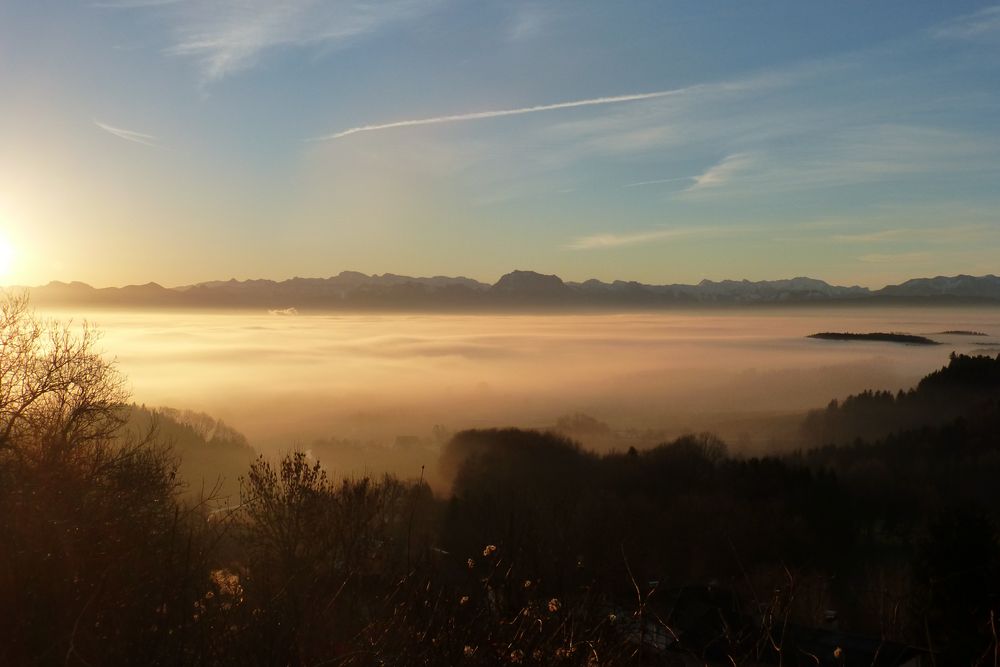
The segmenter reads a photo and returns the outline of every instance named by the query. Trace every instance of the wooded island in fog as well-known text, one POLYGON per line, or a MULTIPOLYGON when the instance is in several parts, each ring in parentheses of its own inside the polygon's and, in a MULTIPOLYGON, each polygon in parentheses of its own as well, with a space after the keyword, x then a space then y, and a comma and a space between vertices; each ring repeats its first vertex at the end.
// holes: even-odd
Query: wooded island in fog
POLYGON ((571 309, 642 309, 707 305, 802 304, 1000 304, 1000 278, 993 275, 920 278, 875 290, 857 286, 833 286, 821 280, 803 277, 768 281, 704 280, 696 284, 649 285, 633 281, 602 282, 594 279, 583 282, 565 282, 557 276, 527 271, 512 271, 491 285, 468 278, 439 276, 424 278, 391 274, 371 275, 346 270, 330 278, 294 278, 282 281, 265 280, 215 281, 170 288, 154 283, 121 287, 96 288, 81 282, 53 282, 29 289, 33 302, 40 306, 59 306, 203 308, 264 308, 287 312, 291 309, 344 309, 513 310, 537 307, 571 309))

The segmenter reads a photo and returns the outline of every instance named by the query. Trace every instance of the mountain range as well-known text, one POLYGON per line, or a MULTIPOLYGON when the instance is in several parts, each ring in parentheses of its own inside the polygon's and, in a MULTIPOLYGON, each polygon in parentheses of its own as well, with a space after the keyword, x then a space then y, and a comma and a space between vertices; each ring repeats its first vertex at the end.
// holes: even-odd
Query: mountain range
POLYGON ((119 307, 267 309, 284 312, 303 310, 361 310, 384 309, 435 310, 603 309, 650 309, 679 306, 777 304, 844 303, 854 304, 919 303, 925 304, 1000 303, 1000 278, 993 275, 920 278, 874 290, 857 286, 845 287, 806 277, 769 281, 703 280, 697 284, 650 285, 632 281, 604 282, 592 279, 584 282, 567 282, 556 276, 518 270, 505 274, 493 285, 462 277, 413 277, 391 274, 369 275, 349 270, 328 278, 295 278, 279 281, 261 279, 213 281, 178 287, 165 287, 155 283, 118 287, 96 288, 82 282, 55 282, 27 289, 36 305, 66 307, 119 307))

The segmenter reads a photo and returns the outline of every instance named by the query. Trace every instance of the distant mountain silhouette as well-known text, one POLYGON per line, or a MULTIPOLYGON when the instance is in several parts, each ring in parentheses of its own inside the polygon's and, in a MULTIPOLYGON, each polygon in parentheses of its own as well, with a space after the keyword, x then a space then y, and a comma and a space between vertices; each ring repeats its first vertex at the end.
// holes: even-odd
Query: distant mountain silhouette
POLYGON ((909 280, 899 285, 886 286, 876 293, 887 296, 907 296, 924 297, 945 296, 996 299, 1000 293, 1000 277, 990 275, 979 277, 964 275, 959 275, 952 277, 938 276, 934 278, 921 278, 909 280))
POLYGON ((369 275, 349 270, 328 278, 296 278, 280 281, 262 279, 213 281, 171 288, 154 283, 97 289, 81 282, 54 282, 30 289, 32 301, 38 305, 63 306, 187 308, 191 307, 314 310, 323 309, 494 310, 544 308, 582 309, 659 308, 675 306, 834 303, 1000 303, 1000 278, 993 275, 920 278, 874 290, 857 286, 837 286, 809 277, 767 281, 703 280, 697 284, 650 285, 632 281, 603 282, 593 279, 582 282, 564 282, 560 277, 530 271, 517 270, 504 275, 493 286, 465 277, 412 277, 393 274, 369 275))
POLYGON ((545 275, 530 271, 516 270, 501 277, 487 292, 490 301, 515 304, 549 304, 554 305, 581 301, 582 291, 564 283, 557 275, 545 275))

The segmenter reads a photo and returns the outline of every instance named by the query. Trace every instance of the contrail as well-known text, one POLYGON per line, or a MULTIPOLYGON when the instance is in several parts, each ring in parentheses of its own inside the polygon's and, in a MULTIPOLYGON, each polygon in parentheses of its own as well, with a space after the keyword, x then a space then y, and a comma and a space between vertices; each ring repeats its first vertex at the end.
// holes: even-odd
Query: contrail
POLYGON ((105 124, 95 119, 94 122, 96 126, 117 137, 132 142, 155 148, 161 148, 156 142, 158 140, 154 136, 138 132, 112 126, 105 124))
POLYGON ((690 176, 684 176, 682 177, 678 177, 645 181, 629 183, 620 187, 625 188, 631 188, 675 182, 686 181, 691 181, 696 177, 690 176))
POLYGON ((477 112, 398 121, 387 123, 358 126, 335 133, 314 138, 312 141, 327 141, 339 139, 354 134, 398 128, 477 120, 573 108, 630 102, 673 96, 688 92, 699 86, 662 91, 596 98, 510 109, 492 110, 477 112))

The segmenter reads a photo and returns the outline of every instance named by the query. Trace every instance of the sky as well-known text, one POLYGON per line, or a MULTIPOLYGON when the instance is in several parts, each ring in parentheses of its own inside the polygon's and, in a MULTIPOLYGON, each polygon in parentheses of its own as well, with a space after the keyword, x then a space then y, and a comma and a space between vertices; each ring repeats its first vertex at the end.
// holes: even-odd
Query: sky
POLYGON ((621 279, 668 283, 730 278, 758 280, 808 275, 835 283, 878 287, 917 276, 1000 273, 1000 5, 960 0, 724 1, 330 0, 12 0, 0 3, 0 283, 32 285, 77 279, 98 286, 156 282, 170 286, 217 279, 322 277, 348 270, 416 275, 463 275, 491 282, 514 268, 557 274, 568 280, 621 279))

